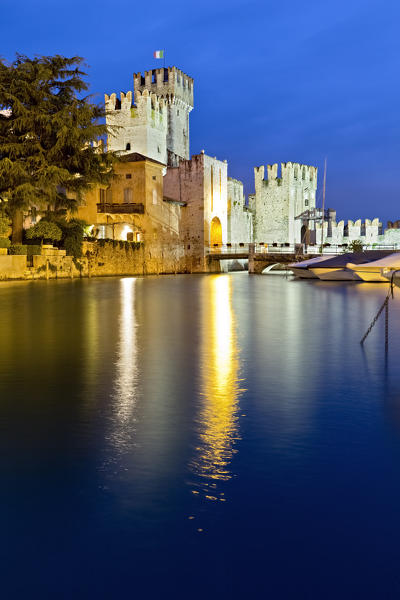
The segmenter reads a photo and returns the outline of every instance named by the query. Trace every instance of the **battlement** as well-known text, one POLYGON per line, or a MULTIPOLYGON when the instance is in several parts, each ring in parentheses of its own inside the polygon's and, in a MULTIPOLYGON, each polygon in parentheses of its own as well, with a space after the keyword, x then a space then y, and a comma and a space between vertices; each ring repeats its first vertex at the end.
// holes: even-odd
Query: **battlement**
POLYGON ((133 118, 147 110, 151 110, 162 115, 165 115, 166 109, 166 104, 163 98, 159 98, 156 94, 145 89, 142 94, 139 90, 136 96, 136 106, 132 101, 132 91, 128 91, 126 94, 121 91, 119 99, 115 93, 113 93, 109 96, 105 93, 105 102, 106 112, 110 114, 113 111, 118 111, 121 113, 129 113, 129 116, 133 118))
POLYGON ((133 106, 132 97, 132 91, 129 91, 125 94, 124 92, 120 92, 120 97, 119 99, 115 93, 113 93, 110 95, 105 94, 104 99, 105 97, 105 104, 106 110, 130 110, 133 106))
POLYGON ((278 185, 287 184, 292 184, 306 182, 310 183, 314 189, 317 185, 317 177, 318 171, 317 167, 297 163, 287 162, 280 164, 280 174, 278 163, 270 165, 266 165, 267 172, 267 176, 265 179, 265 166, 256 167, 254 168, 255 178, 258 182, 262 181, 267 185, 274 183, 278 185))
POLYGON ((166 68, 160 68, 147 71, 143 73, 133 73, 134 83, 134 93, 136 101, 138 92, 142 93, 146 90, 155 93, 169 102, 176 98, 181 100, 188 106, 190 110, 193 108, 193 90, 194 80, 186 74, 175 67, 170 67, 166 68))

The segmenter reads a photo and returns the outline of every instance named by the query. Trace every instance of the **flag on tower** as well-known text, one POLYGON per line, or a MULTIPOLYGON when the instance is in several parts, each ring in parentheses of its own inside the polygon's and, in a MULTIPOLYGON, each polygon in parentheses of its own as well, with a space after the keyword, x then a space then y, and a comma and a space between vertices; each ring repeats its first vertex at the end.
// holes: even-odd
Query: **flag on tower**
POLYGON ((164 50, 156 50, 158 51, 154 51, 154 58, 158 59, 163 58, 164 58, 164 50))

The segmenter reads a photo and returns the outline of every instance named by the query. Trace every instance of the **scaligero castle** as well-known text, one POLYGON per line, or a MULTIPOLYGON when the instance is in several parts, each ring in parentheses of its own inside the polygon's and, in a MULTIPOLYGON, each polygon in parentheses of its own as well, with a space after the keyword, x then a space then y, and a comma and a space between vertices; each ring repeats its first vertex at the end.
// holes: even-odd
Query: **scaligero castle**
MULTIPOLYGON (((149 260, 173 260, 192 272, 207 271, 206 256, 208 249, 220 244, 232 244, 253 242, 267 244, 320 244, 322 235, 322 220, 309 217, 316 214, 317 168, 292 162, 282 163, 278 174, 278 164, 254 168, 255 192, 245 199, 242 182, 228 176, 228 161, 209 156, 203 151, 190 157, 190 114, 194 106, 194 80, 174 66, 134 74, 134 92, 121 93, 119 97, 114 93, 105 96, 106 119, 110 129, 108 148, 119 153, 122 159, 116 168, 117 176, 109 188, 96 188, 87 194, 85 205, 79 208, 79 216, 92 225, 93 234, 101 239, 144 241, 149 260)), ((393 244, 400 241, 399 223, 392 224, 384 233, 378 219, 352 222, 336 221, 336 212, 329 208, 325 214, 323 242, 334 245, 360 240, 367 244, 393 244)))

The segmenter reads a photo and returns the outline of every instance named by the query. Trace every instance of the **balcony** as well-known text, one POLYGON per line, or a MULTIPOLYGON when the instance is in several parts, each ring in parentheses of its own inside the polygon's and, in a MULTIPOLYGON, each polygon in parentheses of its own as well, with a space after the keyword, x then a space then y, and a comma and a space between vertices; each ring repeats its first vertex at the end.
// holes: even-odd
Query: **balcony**
POLYGON ((97 213, 108 214, 144 214, 144 203, 97 203, 97 213))

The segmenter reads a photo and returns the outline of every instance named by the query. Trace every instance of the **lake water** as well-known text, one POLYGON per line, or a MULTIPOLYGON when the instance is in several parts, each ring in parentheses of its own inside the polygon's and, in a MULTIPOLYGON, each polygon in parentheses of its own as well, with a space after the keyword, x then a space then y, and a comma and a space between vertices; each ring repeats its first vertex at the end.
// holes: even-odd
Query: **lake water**
POLYGON ((242 274, 2 283, 0 287, 0 453, 1 597, 5 599, 238 598, 305 599, 398 599, 400 592, 399 550, 400 519, 400 289, 390 304, 390 355, 385 358, 383 316, 361 349, 359 341, 386 296, 387 285, 290 280, 279 276, 250 276, 242 274))

